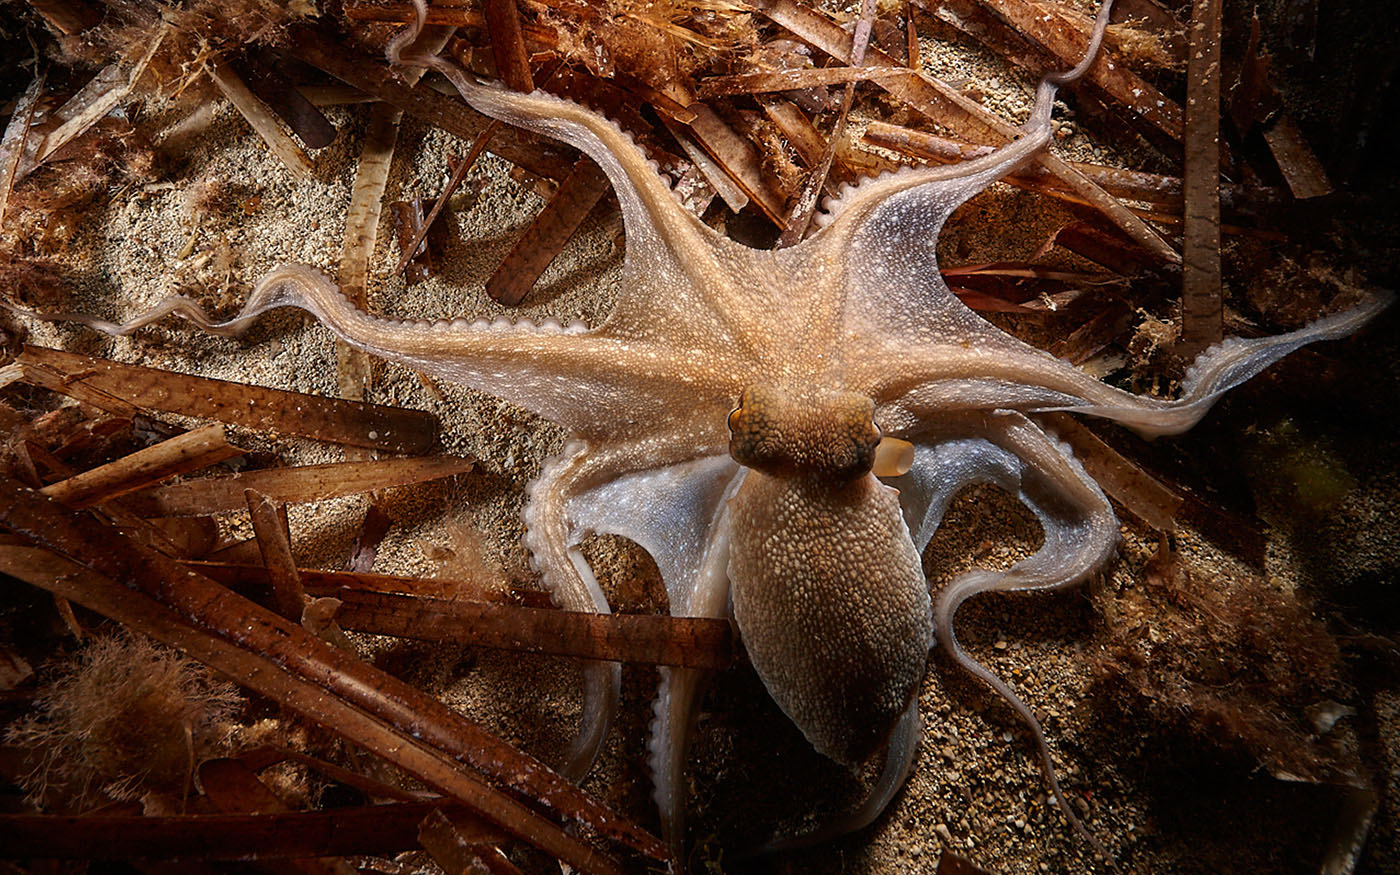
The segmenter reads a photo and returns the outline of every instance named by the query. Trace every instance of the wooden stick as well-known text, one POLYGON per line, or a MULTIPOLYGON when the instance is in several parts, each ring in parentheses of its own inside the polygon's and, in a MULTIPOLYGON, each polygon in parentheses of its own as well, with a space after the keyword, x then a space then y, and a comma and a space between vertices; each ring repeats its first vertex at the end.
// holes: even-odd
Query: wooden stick
POLYGON ((610 188, 607 178, 590 158, 581 157, 541 212, 537 214, 487 281, 485 288, 488 295, 498 303, 508 306, 518 305, 530 291, 540 276, 610 188))
POLYGON ((1177 352, 1189 359, 1223 338, 1223 314, 1221 286, 1219 172, 1220 64, 1220 31, 1223 0, 1194 0, 1188 47, 1183 226, 1183 299, 1182 338, 1177 352))
POLYGON ((438 599, 400 594, 347 589, 334 594, 342 603, 335 620, 345 629, 422 640, 463 642, 486 647, 536 653, 718 670, 733 664, 735 644, 728 621, 699 618, 677 618, 655 615, 597 614, 453 599, 438 599))
POLYGON ((658 859, 670 859, 663 842, 602 806, 565 779, 417 689, 333 647, 298 626, 161 555, 136 544, 84 514, 74 512, 7 477, 0 477, 0 523, 45 549, 0 548, 11 559, 4 571, 85 605, 185 651, 244 684, 364 745, 432 786, 474 806, 483 816, 577 867, 600 872, 620 871, 609 857, 563 833, 551 822, 469 775, 462 767, 465 762, 538 802, 658 859), (38 568, 47 552, 64 570, 38 568))
POLYGON ((194 516, 222 513, 245 507, 244 489, 254 489, 280 503, 293 503, 323 500, 412 484, 468 472, 476 466, 473 460, 449 456, 430 456, 360 461, 246 471, 226 476, 199 478, 159 487, 130 497, 131 508, 151 516, 194 516))
POLYGON ((75 509, 85 508, 146 487, 163 480, 243 454, 242 450, 227 443, 222 425, 211 425, 182 434, 99 467, 75 475, 43 488, 43 493, 75 509))
POLYGON ((324 441, 405 453, 426 453, 437 441, 437 419, 428 412, 328 398, 120 363, 57 350, 27 346, 17 360, 25 369, 26 380, 47 370, 50 379, 35 383, 125 416, 148 409, 163 410, 263 431, 304 436, 324 441), (103 396, 114 399, 109 407, 103 396))
POLYGON ((290 535, 286 513, 286 506, 253 489, 245 489, 244 494, 254 532, 273 591, 273 602, 279 614, 295 623, 300 624, 306 599, 301 580, 291 550, 290 535))
POLYGON ((311 177, 312 162, 300 145, 284 131, 271 112, 223 59, 213 58, 207 64, 210 76, 223 94, 245 118, 274 154, 298 180, 311 177))
POLYGON ((424 817, 438 808, 461 811, 466 809, 449 801, 393 803, 327 810, 268 814, 219 814, 148 816, 121 816, 0 815, 0 844, 8 856, 78 860, 134 859, 192 861, 301 859, 359 854, 387 854, 418 849, 417 828, 424 817))

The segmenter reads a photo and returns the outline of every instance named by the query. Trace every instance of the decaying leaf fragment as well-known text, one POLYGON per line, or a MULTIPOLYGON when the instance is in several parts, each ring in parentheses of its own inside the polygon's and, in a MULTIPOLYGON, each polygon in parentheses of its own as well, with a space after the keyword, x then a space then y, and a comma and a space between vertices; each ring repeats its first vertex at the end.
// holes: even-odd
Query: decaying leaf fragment
POLYGON ((733 664, 733 631, 727 621, 701 618, 680 618, 658 615, 598 614, 529 607, 358 590, 342 590, 336 596, 342 601, 335 618, 346 629, 420 640, 469 641, 475 645, 526 652, 717 670, 733 664))
POLYGON ((149 516, 185 516, 223 513, 244 507, 244 492, 250 488, 280 503, 307 502, 392 488, 465 473, 476 467, 472 460, 454 457, 435 456, 374 460, 246 471, 230 475, 192 479, 130 495, 131 506, 149 516))
POLYGON ((1219 176, 1221 50, 1220 39, 1222 0, 1194 0, 1188 43, 1188 93, 1185 142, 1182 342, 1178 350, 1186 360, 1221 340, 1223 332, 1223 307, 1221 281, 1219 176))
POLYGON ((284 131, 266 105, 247 86, 231 65, 220 59, 211 59, 208 65, 211 77, 224 95, 239 111, 288 170, 297 178, 305 178, 310 175, 312 168, 311 160, 299 144, 284 131))
POLYGON ((587 819, 603 833, 665 858, 662 843, 601 808, 569 783, 470 724, 441 703, 330 646, 293 624, 155 553, 140 548, 92 520, 65 510, 51 500, 6 478, 0 481, 0 523, 47 549, 0 548, 6 571, 114 618, 171 645, 363 745, 429 783, 476 808, 483 816, 585 871, 615 872, 615 864, 600 852, 564 834, 545 819, 465 774, 456 758, 464 758, 559 812, 587 819))
POLYGON ((1103 650, 1095 659, 1105 693, 1126 708, 1145 709, 1164 726, 1199 738, 1223 750, 1246 753, 1267 768, 1313 780, 1352 780, 1357 765, 1345 748, 1334 747, 1316 733, 1306 711, 1319 701, 1345 696, 1341 679, 1341 656, 1337 642, 1300 597, 1259 576, 1241 571, 1210 571, 1173 547, 1171 539, 1164 534, 1137 587, 1095 596, 1108 619, 1103 650))
POLYGON ((20 367, 46 373, 56 378, 45 379, 26 370, 26 379, 126 415, 142 409, 163 410, 260 430, 394 452, 422 453, 436 442, 437 419, 426 412, 335 399, 189 375, 152 368, 122 364, 57 350, 28 346, 18 360, 20 367), (116 399, 109 408, 101 395, 116 399), (87 388, 99 395, 80 395, 87 388))
POLYGON ((365 854, 388 854, 419 849, 418 824, 435 809, 455 807, 443 801, 420 801, 268 814, 196 814, 149 816, 88 814, 80 818, 55 815, 0 815, 0 844, 13 856, 72 860, 115 859, 176 860, 187 866, 200 861, 270 861, 365 854))
POLYGON ((103 466, 79 473, 41 489, 45 494, 73 508, 87 507, 143 488, 151 484, 241 455, 243 451, 226 442, 222 426, 210 426, 179 435, 103 466))
POLYGON ((581 158, 561 184, 544 209, 536 217, 486 283, 487 294, 496 302, 510 306, 520 303, 546 268, 581 225, 589 213, 610 189, 606 177, 590 159, 581 158))

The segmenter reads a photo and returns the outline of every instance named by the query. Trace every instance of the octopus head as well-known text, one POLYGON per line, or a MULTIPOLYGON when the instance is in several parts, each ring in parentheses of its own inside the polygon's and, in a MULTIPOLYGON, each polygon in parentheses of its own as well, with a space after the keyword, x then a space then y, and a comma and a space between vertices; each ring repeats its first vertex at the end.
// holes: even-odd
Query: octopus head
POLYGON ((729 418, 731 456, 742 465, 775 476, 812 475, 832 483, 845 483, 872 472, 879 476, 896 476, 907 471, 913 456, 912 446, 904 441, 883 437, 873 420, 874 402, 863 394, 847 391, 789 391, 759 384, 745 389, 729 418))

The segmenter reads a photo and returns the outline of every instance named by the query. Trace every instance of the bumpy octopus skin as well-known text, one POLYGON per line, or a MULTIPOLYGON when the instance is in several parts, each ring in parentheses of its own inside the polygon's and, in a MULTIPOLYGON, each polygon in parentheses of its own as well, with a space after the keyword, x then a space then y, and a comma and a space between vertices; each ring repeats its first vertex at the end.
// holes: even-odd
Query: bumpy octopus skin
MULTIPOLYGON (((676 616, 724 617, 732 611, 755 668, 776 702, 820 752, 848 763, 885 749, 885 769, 861 808, 821 832, 823 836, 857 828, 876 818, 904 781, 918 741, 917 689, 934 639, 961 665, 1004 695, 1034 731, 1047 779, 1071 822, 1036 718, 1005 683, 962 651, 952 630, 957 607, 980 592, 1063 589, 1101 569, 1115 553, 1119 526, 1106 497, 1069 451, 1039 425, 1035 414, 1060 410, 1117 420, 1147 436, 1180 433, 1195 424, 1222 394, 1305 344, 1349 335, 1390 303, 1384 294, 1287 335, 1225 341, 1197 358, 1176 401, 1144 398, 1111 387, 986 323, 949 292, 935 260, 936 236, 952 211, 1047 145, 1055 88, 1087 67, 1043 81, 1020 137, 989 155, 954 166, 900 170, 844 191, 819 231, 791 248, 752 250, 722 237, 685 210, 637 146, 611 122, 586 108, 544 93, 519 94, 474 82, 453 64, 415 49, 413 31, 395 40, 389 57, 445 74, 469 104, 488 116, 570 143, 599 163, 617 192, 627 233, 621 296, 606 322, 594 329, 459 320, 430 323, 388 321, 356 309, 322 273, 307 266, 282 266, 261 280, 237 318, 217 324, 186 298, 171 298, 125 325, 83 320, 121 335, 173 312, 217 333, 237 333, 268 309, 290 306, 307 310, 340 338, 373 354, 498 396, 565 426, 575 436, 529 488, 526 543, 543 582, 563 609, 607 612, 610 606, 577 546, 590 533, 617 534, 635 541, 655 558, 676 616), (919 560, 954 493, 974 483, 995 483, 1034 512, 1045 534, 1040 550, 1005 572, 976 570, 957 578, 931 602, 919 560), (896 463, 880 461, 892 445, 896 463)), ((683 768, 701 672, 663 668, 648 750, 664 832, 679 846, 683 838, 683 768)), ((619 693, 619 668, 600 662, 584 666, 584 719, 563 771, 581 777, 603 743, 619 693)))

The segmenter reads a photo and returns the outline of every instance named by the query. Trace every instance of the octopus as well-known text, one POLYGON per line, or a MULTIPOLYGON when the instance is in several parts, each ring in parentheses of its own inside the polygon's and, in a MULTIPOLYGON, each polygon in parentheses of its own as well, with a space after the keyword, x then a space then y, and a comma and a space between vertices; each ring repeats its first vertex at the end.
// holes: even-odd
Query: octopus
MULTIPOLYGON (((638 544, 656 561, 673 616, 733 619, 757 675, 775 702, 818 752, 842 764, 884 763, 861 806, 806 838, 819 839, 859 828, 877 818, 906 779, 921 733, 917 694, 934 645, 1006 699, 1031 730, 1048 783, 1069 821, 1081 825, 1057 783, 1040 724, 1010 686, 960 648, 954 625, 959 606, 982 593, 1062 590, 1085 580, 1114 560, 1119 524, 1103 490, 1038 418, 1053 411, 1113 420, 1151 438, 1189 430, 1228 391, 1305 344, 1350 335, 1390 303, 1383 294, 1285 335, 1228 339, 1197 357, 1174 400, 1142 397, 1111 386, 991 325, 964 305, 944 283, 935 255, 940 229, 955 209, 1047 147, 1055 89, 1082 74, 1094 57, 1108 14, 1104 5, 1086 58, 1073 72, 1045 77, 1018 138, 982 157, 946 167, 905 168, 848 188, 828 206, 819 230, 787 249, 753 250, 724 237, 686 210, 640 148, 608 118, 545 92, 517 93, 474 81, 451 62, 415 49, 413 28, 390 44, 389 58, 443 73, 470 106, 493 118, 571 144, 597 162, 615 188, 626 230, 621 292, 612 313, 596 328, 498 321, 393 322, 358 309, 316 268, 286 264, 263 277, 236 318, 218 323, 192 301, 177 296, 123 325, 87 320, 109 333, 126 334, 173 312, 216 334, 237 334, 274 307, 301 307, 345 342, 385 359, 489 393, 562 425, 573 437, 528 489, 525 544, 543 584, 562 609, 608 613, 611 606, 579 546, 591 534, 619 535, 638 544), (993 484, 1018 499, 1040 522, 1044 544, 1006 571, 972 570, 931 596, 920 559, 955 494, 972 484, 993 484)), ((685 761, 704 672, 662 667, 647 753, 664 835, 677 848, 684 846, 685 761)), ((575 779, 587 773, 608 733, 621 688, 618 664, 583 666, 583 717, 561 770, 575 779)))

